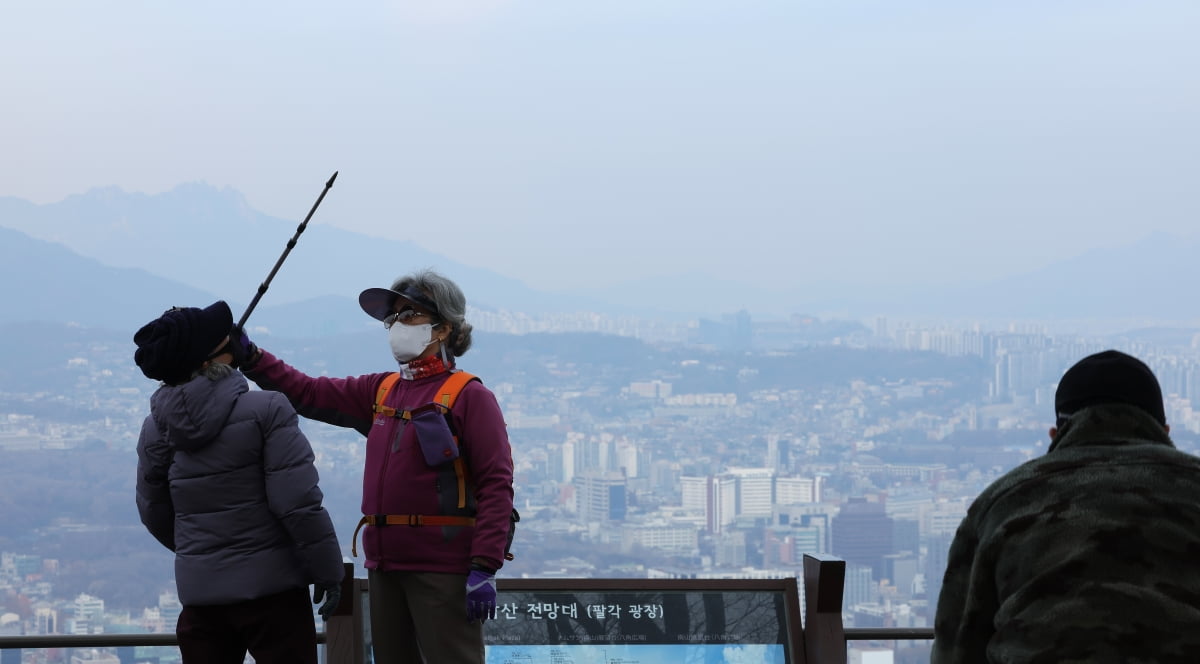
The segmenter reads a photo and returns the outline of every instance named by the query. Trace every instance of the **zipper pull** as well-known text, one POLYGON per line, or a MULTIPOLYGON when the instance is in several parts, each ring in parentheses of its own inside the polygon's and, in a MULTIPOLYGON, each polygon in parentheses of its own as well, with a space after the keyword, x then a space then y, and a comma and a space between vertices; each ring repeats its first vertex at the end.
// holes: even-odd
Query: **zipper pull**
POLYGON ((406 426, 407 420, 401 418, 397 418, 399 421, 391 447, 391 452, 394 453, 398 451, 400 445, 400 441, 406 426))

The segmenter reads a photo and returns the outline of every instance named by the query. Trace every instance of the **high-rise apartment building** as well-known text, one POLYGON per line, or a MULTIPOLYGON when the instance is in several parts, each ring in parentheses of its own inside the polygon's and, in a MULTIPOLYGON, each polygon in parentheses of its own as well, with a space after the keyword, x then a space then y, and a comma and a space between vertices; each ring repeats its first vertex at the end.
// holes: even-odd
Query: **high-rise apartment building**
POLYGON ((570 483, 575 474, 574 452, 575 448, 574 444, 568 440, 558 444, 551 444, 546 447, 546 477, 554 482, 563 483, 570 483))
MULTIPOLYGON (((677 489, 681 491, 681 471, 680 464, 676 461, 664 459, 657 459, 650 466, 650 483, 653 490, 658 493, 667 495, 675 493, 677 489)), ((685 508, 687 507, 685 498, 685 508)))
POLYGON ((878 592, 870 566, 847 562, 845 572, 843 602, 843 610, 848 610, 859 604, 868 604, 875 603, 878 598, 878 592))
POLYGON ((164 631, 169 632, 174 632, 182 609, 181 603, 177 596, 174 592, 165 592, 159 595, 158 606, 159 613, 163 623, 164 631))
POLYGON ((737 519, 737 479, 730 475, 709 477, 706 510, 706 524, 709 532, 716 533, 722 532, 737 519))
POLYGON ((930 535, 945 534, 954 534, 966 514, 969 504, 966 498, 956 500, 937 500, 926 514, 926 523, 923 532, 930 535))
POLYGON ((860 498, 852 498, 844 504, 832 523, 833 554, 843 558, 849 563, 856 563, 870 567, 876 578, 881 578, 884 572, 883 567, 884 556, 892 552, 892 542, 893 528, 892 519, 886 515, 883 504, 860 498))
POLYGON ((624 521, 627 512, 626 479, 621 473, 597 471, 587 471, 575 477, 577 512, 580 520, 585 523, 612 521, 624 521))
POLYGON ((42 635, 58 633, 58 612, 52 608, 47 606, 43 606, 35 609, 34 617, 35 633, 42 635))
POLYGON ((580 465, 578 458, 578 450, 581 440, 574 436, 568 435, 568 439, 561 445, 561 473, 557 479, 563 483, 572 483, 580 465))
POLYGON ((747 565, 747 540, 745 531, 732 531, 723 534, 716 538, 714 553, 715 562, 718 566, 739 568, 747 565))
POLYGON ((796 530, 813 528, 816 535, 815 549, 803 549, 802 553, 830 553, 832 544, 830 535, 832 518, 835 509, 824 503, 785 505, 778 505, 774 508, 771 520, 772 527, 784 527, 796 530))
POLYGON ((771 527, 765 530, 763 549, 764 566, 802 566, 804 554, 823 553, 822 539, 824 534, 823 529, 817 526, 805 526, 797 524, 791 527, 771 527))
POLYGON ((708 485, 710 478, 703 476, 681 476, 679 479, 682 508, 687 511, 705 513, 707 508, 708 500, 708 485))
POLYGON ((807 504, 820 502, 823 478, 813 477, 784 476, 775 478, 775 505, 807 504))
POLYGON ((641 477, 639 469, 640 463, 640 453, 642 446, 636 445, 627 439, 623 439, 616 442, 614 447, 615 469, 629 479, 641 477))
POLYGON ((681 476, 682 504, 685 510, 703 512, 705 519, 705 530, 711 533, 718 533, 734 522, 738 515, 738 490, 736 477, 727 473, 717 476, 681 476))
POLYGON ((918 553, 920 549, 920 538, 919 521, 910 519, 893 518, 893 525, 892 546, 894 552, 908 552, 914 554, 918 553))
POLYGON ((71 655, 70 664, 121 664, 121 659, 115 654, 102 651, 98 649, 73 649, 71 655))
POLYGON ((647 398, 658 399, 669 397, 672 392, 672 384, 658 380, 653 380, 644 382, 632 382, 629 386, 629 391, 634 395, 647 398))
POLYGON ((621 529, 621 546, 623 552, 629 553, 639 549, 651 549, 679 555, 695 555, 698 550, 698 531, 694 524, 687 523, 647 523, 643 524, 625 524, 621 529))
POLYGON ((725 475, 734 477, 737 495, 735 516, 756 518, 761 517, 769 517, 774 503, 774 471, 767 468, 730 468, 725 475))
POLYGON ((928 615, 932 617, 935 613, 937 600, 940 593, 947 564, 949 547, 953 537, 953 533, 939 533, 927 537, 925 544, 926 553, 924 559, 923 569, 928 610, 928 615))
POLYGON ((912 597, 915 580, 919 570, 918 558, 916 554, 911 552, 903 552, 884 556, 884 574, 881 579, 887 579, 897 590, 902 598, 912 597))
POLYGON ((99 598, 85 594, 80 594, 72 604, 73 614, 70 633, 75 634, 99 634, 104 632, 104 601, 99 598))

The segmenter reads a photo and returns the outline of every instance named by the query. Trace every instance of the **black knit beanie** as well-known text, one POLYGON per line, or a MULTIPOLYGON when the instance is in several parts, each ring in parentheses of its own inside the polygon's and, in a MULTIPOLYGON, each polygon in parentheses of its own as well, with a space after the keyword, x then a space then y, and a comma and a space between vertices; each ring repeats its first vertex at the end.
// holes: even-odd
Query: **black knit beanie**
POLYGON ((137 347, 134 357, 136 364, 148 378, 174 385, 186 382, 215 349, 222 339, 230 333, 233 323, 231 311, 225 301, 218 301, 203 309, 191 307, 171 309, 158 318, 148 323, 136 332, 133 339, 137 347))
POLYGON ((1107 350, 1084 358, 1068 369, 1059 382, 1055 398, 1055 410, 1058 418, 1068 417, 1080 408, 1103 403, 1122 403, 1136 406, 1149 413, 1162 425, 1166 423, 1162 393, 1159 383, 1150 368, 1139 359, 1115 350, 1107 350))

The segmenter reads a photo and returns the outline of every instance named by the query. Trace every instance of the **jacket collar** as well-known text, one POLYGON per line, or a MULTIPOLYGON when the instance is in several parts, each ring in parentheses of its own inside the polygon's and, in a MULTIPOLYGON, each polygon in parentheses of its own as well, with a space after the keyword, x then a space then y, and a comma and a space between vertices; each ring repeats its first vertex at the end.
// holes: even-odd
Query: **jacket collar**
POLYGON ((1124 404, 1101 404, 1080 409, 1060 428, 1048 451, 1086 445, 1162 444, 1171 447, 1175 447, 1165 428, 1151 415, 1138 407, 1124 404))

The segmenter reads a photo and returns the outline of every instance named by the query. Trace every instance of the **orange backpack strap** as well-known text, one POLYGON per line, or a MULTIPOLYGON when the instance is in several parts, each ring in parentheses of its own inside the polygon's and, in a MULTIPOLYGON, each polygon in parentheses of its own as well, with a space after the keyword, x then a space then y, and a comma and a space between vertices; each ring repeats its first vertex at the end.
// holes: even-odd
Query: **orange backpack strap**
POLYGON ((388 417, 395 417, 397 413, 395 409, 383 405, 388 394, 400 377, 400 372, 393 372, 384 378, 379 386, 373 408, 373 412, 378 413, 382 413, 388 417))
POLYGON ((474 375, 464 371, 458 371, 450 375, 438 390, 437 397, 437 403, 448 409, 452 408, 459 394, 466 384, 478 378, 474 375))
MULTIPOLYGON (((449 410, 456 401, 459 394, 466 384, 473 380, 477 380, 477 376, 463 371, 459 371, 451 374, 443 383, 436 394, 436 403, 449 410)), ((394 372, 384 378, 379 386, 372 412, 381 413, 388 417, 396 417, 398 413, 395 409, 384 405, 385 400, 397 381, 400 377, 400 373, 394 372)), ((405 416, 401 412, 401 417, 405 416)))
MULTIPOLYGON (((436 402, 446 409, 447 415, 462 389, 470 382, 477 379, 475 375, 463 371, 459 371, 450 375, 436 393, 436 402)), ((459 509, 464 509, 467 504, 467 478, 468 472, 461 454, 453 462, 456 478, 458 493, 456 505, 459 509)), ((457 432, 453 432, 453 425, 451 427, 455 440, 461 447, 461 442, 457 432)))

